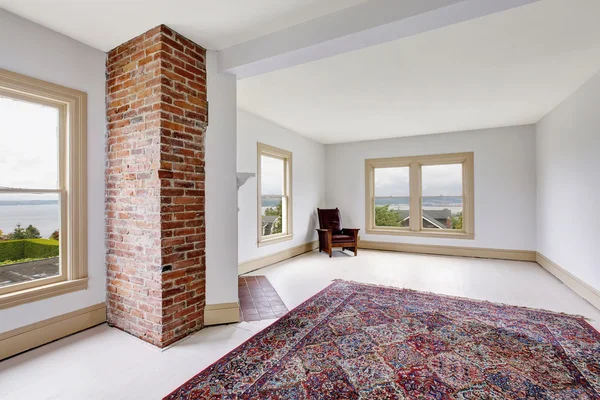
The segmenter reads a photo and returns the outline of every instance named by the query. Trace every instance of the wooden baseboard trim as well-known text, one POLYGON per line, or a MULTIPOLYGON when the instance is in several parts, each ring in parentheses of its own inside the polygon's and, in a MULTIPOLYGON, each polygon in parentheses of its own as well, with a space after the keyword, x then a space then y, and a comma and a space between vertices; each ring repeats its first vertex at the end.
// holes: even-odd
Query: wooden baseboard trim
POLYGON ((238 275, 242 275, 268 266, 291 258, 313 250, 318 248, 318 241, 313 241, 266 256, 241 263, 238 267, 238 275))
POLYGON ((204 325, 207 326, 217 325, 231 323, 239 322, 239 304, 236 302, 232 303, 211 304, 205 306, 204 321, 204 325))
POLYGON ((441 255, 482 258, 497 259, 519 261, 536 262, 536 252, 534 251, 497 249, 465 247, 430 245, 413 244, 386 242, 368 241, 360 240, 359 243, 359 249, 381 250, 425 254, 441 255))
POLYGON ((549 272, 571 289, 581 297, 590 303, 596 308, 600 309, 600 291, 594 288, 575 276, 546 257, 542 254, 538 252, 536 262, 549 272))
POLYGON ((4 359, 61 338, 100 324, 106 322, 106 303, 101 303, 92 306, 48 319, 3 333, 0 333, 0 360, 4 359))

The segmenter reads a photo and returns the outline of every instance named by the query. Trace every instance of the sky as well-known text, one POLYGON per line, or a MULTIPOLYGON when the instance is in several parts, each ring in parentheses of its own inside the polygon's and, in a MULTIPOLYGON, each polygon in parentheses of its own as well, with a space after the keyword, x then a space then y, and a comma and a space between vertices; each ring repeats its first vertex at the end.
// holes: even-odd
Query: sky
POLYGON ((283 195, 284 171, 284 160, 265 156, 261 156, 261 195, 283 195))
MULTIPOLYGON (((462 196, 462 164, 446 165, 422 166, 422 196, 462 196)), ((400 168, 379 168, 375 169, 375 197, 381 197, 393 196, 400 197, 409 196, 409 167, 402 167, 400 168)))
POLYGON ((409 197, 409 167, 400 167, 398 168, 375 168, 375 197, 382 197, 393 196, 400 197, 409 197))
MULTIPOLYGON (((0 187, 36 189, 52 189, 57 188, 58 172, 58 109, 8 98, 0 96, 0 144, 0 187)), ((24 198, 20 195, 5 194, 0 196, 0 200, 24 198)), ((49 197, 37 195, 36 199, 49 197)))

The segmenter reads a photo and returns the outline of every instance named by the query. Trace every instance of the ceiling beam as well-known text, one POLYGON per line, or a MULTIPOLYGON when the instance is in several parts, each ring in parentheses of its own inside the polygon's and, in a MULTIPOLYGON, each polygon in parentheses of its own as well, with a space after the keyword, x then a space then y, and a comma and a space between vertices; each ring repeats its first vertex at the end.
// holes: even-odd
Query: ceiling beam
POLYGON ((240 79, 250 77, 348 52, 425 32, 536 2, 541 0, 370 0, 364 3, 296 25, 226 49, 219 51, 219 68, 221 72, 233 73, 240 79))

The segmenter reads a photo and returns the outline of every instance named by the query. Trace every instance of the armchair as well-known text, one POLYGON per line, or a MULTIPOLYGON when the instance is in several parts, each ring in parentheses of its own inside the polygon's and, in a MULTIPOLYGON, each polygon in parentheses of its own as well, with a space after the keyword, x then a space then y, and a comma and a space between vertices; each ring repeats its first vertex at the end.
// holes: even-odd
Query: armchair
POLYGON ((344 250, 348 250, 353 251, 355 256, 357 255, 358 241, 358 235, 359 229, 343 228, 341 216, 338 208, 332 209, 321 209, 317 209, 319 219, 320 229, 317 229, 319 237, 319 251, 328 253, 330 258, 332 257, 332 251, 333 247, 340 247, 344 250))

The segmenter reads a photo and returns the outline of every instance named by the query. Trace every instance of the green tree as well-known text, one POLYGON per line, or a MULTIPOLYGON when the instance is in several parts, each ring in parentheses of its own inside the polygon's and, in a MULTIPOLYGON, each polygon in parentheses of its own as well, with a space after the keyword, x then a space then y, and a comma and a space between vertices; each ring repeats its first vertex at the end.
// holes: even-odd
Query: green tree
POLYGON ((265 210, 265 216, 278 216, 279 218, 274 221, 271 231, 271 234, 275 234, 282 233, 283 226, 282 225, 283 218, 282 202, 280 201, 276 207, 270 207, 265 210))
POLYGON ((8 239, 11 240, 17 240, 26 239, 26 233, 24 228, 22 228, 20 223, 18 223, 12 233, 8 235, 8 239))
POLYGON ((49 239, 59 241, 59 230, 55 230, 49 237, 49 239))
POLYGON ((375 222, 376 226, 401 226, 400 215, 396 210, 390 210, 388 205, 384 205, 380 206, 375 206, 375 222))
POLYGON ((35 227, 31 225, 29 225, 25 230, 25 234, 27 239, 37 239, 41 238, 41 235, 39 230, 35 227))
POLYGON ((271 207, 265 209, 265 215, 268 216, 282 216, 282 202, 280 201, 275 208, 271 207))
POLYGON ((458 212, 456 215, 451 218, 451 221, 452 229, 462 230, 463 228, 463 214, 462 212, 458 212))
POLYGON ((7 235, 8 240, 36 239, 41 238, 40 232, 37 228, 30 224, 27 228, 23 228, 19 222, 11 234, 7 235))

